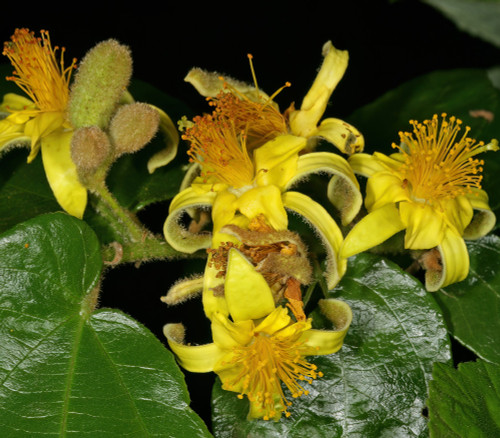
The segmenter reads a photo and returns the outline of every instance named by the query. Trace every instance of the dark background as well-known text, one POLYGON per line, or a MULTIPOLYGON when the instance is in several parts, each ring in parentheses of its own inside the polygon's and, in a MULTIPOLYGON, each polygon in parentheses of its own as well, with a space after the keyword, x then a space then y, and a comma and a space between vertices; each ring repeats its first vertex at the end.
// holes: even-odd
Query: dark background
MULTIPOLYGON (((499 48, 463 32, 436 10, 419 1, 354 0, 350 1, 310 2, 263 2, 239 3, 209 2, 199 6, 186 2, 163 2, 154 7, 148 2, 125 4, 121 2, 116 6, 73 3, 56 8, 44 2, 41 6, 2 5, 0 35, 1 41, 7 41, 16 27, 27 27, 37 32, 41 29, 49 29, 53 45, 66 46, 68 59, 74 57, 81 59, 92 46, 105 39, 114 38, 131 47, 134 63, 134 76, 153 85, 165 93, 185 102, 196 112, 206 110, 205 102, 183 78, 189 69, 194 66, 221 72, 246 81, 252 80, 246 54, 253 53, 259 86, 270 94, 288 81, 293 85, 282 93, 286 103, 294 101, 299 105, 314 78, 322 59, 321 49, 324 42, 330 39, 337 48, 348 50, 350 55, 348 71, 333 94, 327 113, 346 119, 352 111, 408 80, 433 70, 470 67, 493 67, 499 62, 499 48)), ((145 324, 162 340, 162 324, 181 318, 179 309, 168 309, 158 298, 165 294, 172 279, 180 273, 183 264, 154 262, 137 267, 124 266, 109 272, 104 281, 100 305, 120 308, 145 324)), ((209 390, 214 375, 194 375, 186 373, 194 408, 209 423, 209 390)), ((197 315, 198 328, 208 330, 198 303, 192 302, 182 311, 197 315)), ((456 358, 466 359, 470 357, 466 350, 455 345, 456 358)), ((202 271, 204 263, 200 261, 192 269, 202 271)), ((153 226, 163 222, 162 216, 153 226)))

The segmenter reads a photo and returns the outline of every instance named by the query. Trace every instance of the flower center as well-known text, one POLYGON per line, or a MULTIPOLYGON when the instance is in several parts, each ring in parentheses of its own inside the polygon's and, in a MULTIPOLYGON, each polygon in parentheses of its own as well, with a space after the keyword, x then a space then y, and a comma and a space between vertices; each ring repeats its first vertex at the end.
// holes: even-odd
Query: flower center
POLYGON ((5 42, 3 54, 8 57, 15 69, 12 76, 6 79, 15 82, 31 99, 36 105, 38 109, 45 112, 54 111, 64 111, 68 102, 69 86, 72 71, 76 66, 76 59, 73 60, 70 66, 64 68, 64 56, 65 48, 61 48, 59 62, 56 58, 56 54, 59 49, 56 45, 53 49, 50 40, 49 33, 45 30, 40 31, 41 37, 35 37, 33 32, 24 29, 17 29, 9 42, 5 42))
POLYGON ((309 394, 299 382, 305 381, 310 383, 324 374, 317 371, 317 367, 305 360, 301 350, 302 344, 299 340, 300 335, 303 330, 298 329, 294 335, 287 337, 282 337, 274 335, 270 336, 264 333, 255 333, 253 340, 249 345, 234 348, 232 362, 241 365, 240 373, 231 381, 225 383, 229 390, 232 385, 242 382, 241 393, 237 396, 242 399, 244 395, 259 408, 261 416, 265 420, 271 419, 279 412, 284 412, 287 417, 291 415, 287 409, 292 404, 285 396, 281 383, 282 381, 291 393, 293 398, 309 394))
POLYGON ((484 162, 473 157, 487 150, 495 150, 499 147, 495 144, 486 145, 482 142, 477 143, 467 136, 470 128, 466 127, 463 134, 459 137, 462 121, 452 117, 446 120, 446 114, 442 114, 443 119, 440 125, 436 114, 431 120, 426 120, 422 123, 412 120, 413 133, 400 132, 401 145, 391 145, 404 155, 404 162, 399 171, 403 180, 403 184, 408 187, 414 199, 418 201, 431 203, 444 199, 449 199, 472 192, 473 189, 480 189, 482 177, 481 173, 484 162))
POLYGON ((209 105, 214 108, 211 114, 195 117, 192 122, 185 126, 182 138, 191 143, 188 153, 191 162, 198 162, 202 168, 202 176, 207 177, 211 176, 220 182, 225 183, 235 188, 250 186, 253 182, 255 175, 255 171, 252 159, 253 151, 278 135, 287 133, 288 129, 286 117, 281 114, 272 99, 285 87, 290 86, 289 82, 268 98, 262 98, 256 85, 256 93, 253 100, 241 92, 224 81, 224 88, 217 96, 207 98, 209 105))

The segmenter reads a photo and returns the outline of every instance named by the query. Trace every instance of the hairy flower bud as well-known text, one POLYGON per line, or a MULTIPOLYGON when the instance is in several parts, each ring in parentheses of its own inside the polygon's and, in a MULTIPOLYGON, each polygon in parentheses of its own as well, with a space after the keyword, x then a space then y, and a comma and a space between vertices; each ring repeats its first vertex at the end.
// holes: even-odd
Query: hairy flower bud
POLYGON ((78 128, 74 133, 71 142, 71 156, 80 173, 90 174, 94 172, 106 159, 111 149, 111 145, 105 132, 96 126, 78 128))
POLYGON ((124 153, 132 153, 138 151, 148 143, 153 138, 157 131, 159 126, 160 118, 158 111, 149 105, 144 103, 132 103, 119 108, 110 123, 109 131, 111 139, 115 147, 116 155, 120 155, 124 153))
POLYGON ((118 103, 129 83, 132 72, 132 58, 129 48, 112 39, 109 39, 98 44, 86 54, 80 65, 70 92, 69 117, 72 124, 75 128, 90 126, 97 126, 102 129, 106 128, 112 115, 115 111, 118 103))

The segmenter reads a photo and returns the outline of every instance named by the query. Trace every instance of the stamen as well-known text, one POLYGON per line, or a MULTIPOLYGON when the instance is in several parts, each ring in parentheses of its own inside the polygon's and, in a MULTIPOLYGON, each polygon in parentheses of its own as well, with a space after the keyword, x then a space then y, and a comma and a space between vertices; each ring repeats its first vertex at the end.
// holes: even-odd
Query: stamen
POLYGON ((473 157, 488 150, 498 150, 498 145, 496 141, 486 145, 482 142, 477 143, 467 135, 471 129, 467 126, 460 137, 462 121, 452 116, 447 119, 447 115, 443 112, 441 125, 436 114, 431 120, 426 120, 422 123, 410 119, 413 129, 413 133, 403 132, 399 133, 401 145, 392 144, 405 156, 405 161, 400 170, 404 186, 409 189, 414 199, 431 204, 440 200, 454 198, 481 188, 482 175, 480 175, 484 162, 473 157))
POLYGON ((5 79, 15 82, 29 97, 36 105, 39 111, 63 111, 66 107, 68 101, 70 80, 72 72, 76 67, 76 59, 65 69, 64 64, 64 58, 65 48, 52 47, 48 31, 40 30, 41 37, 36 37, 27 28, 16 29, 10 41, 4 43, 3 54, 8 57, 14 68, 13 75, 5 79), (61 50, 59 60, 56 59, 57 50, 61 50))

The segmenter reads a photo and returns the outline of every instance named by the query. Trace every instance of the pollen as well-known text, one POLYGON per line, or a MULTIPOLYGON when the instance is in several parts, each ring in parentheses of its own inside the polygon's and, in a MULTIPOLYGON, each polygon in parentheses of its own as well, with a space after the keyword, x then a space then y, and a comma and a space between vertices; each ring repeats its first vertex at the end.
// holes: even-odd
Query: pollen
POLYGON ((462 121, 452 116, 448 118, 446 114, 441 114, 441 122, 435 114, 431 120, 426 120, 422 123, 413 120, 409 121, 413 128, 413 132, 399 132, 401 145, 392 145, 404 155, 404 162, 399 171, 403 184, 403 188, 408 189, 415 200, 431 204, 446 199, 452 199, 458 196, 470 193, 475 189, 481 189, 483 160, 478 160, 475 156, 487 150, 495 150, 499 147, 495 144, 484 145, 484 142, 477 142, 468 136, 470 128, 466 127, 462 130, 462 121))
MULTIPOLYGON (((271 335, 264 333, 256 332, 251 343, 245 346, 234 347, 231 362, 239 366, 239 373, 231 380, 224 383, 228 390, 237 385, 240 389, 239 399, 245 395, 258 407, 260 416, 266 420, 276 417, 278 412, 282 412, 289 416, 288 409, 292 404, 285 395, 282 383, 289 390, 292 399, 308 394, 308 390, 304 388, 304 382, 311 384, 314 380, 322 376, 322 373, 317 371, 316 365, 310 363, 305 360, 302 350, 303 343, 299 340, 302 330, 298 328, 294 334, 288 337, 280 336, 278 332, 271 335)), ((301 323, 296 323, 297 327, 302 327, 301 323)))
POLYGON ((39 111, 47 112, 52 111, 64 111, 68 103, 69 87, 72 72, 76 66, 76 58, 68 67, 64 67, 64 58, 65 48, 52 47, 48 31, 40 30, 40 37, 35 37, 35 33, 23 28, 16 30, 10 41, 4 43, 3 54, 8 57, 15 69, 12 76, 6 78, 16 83, 29 97, 36 105, 39 111))

